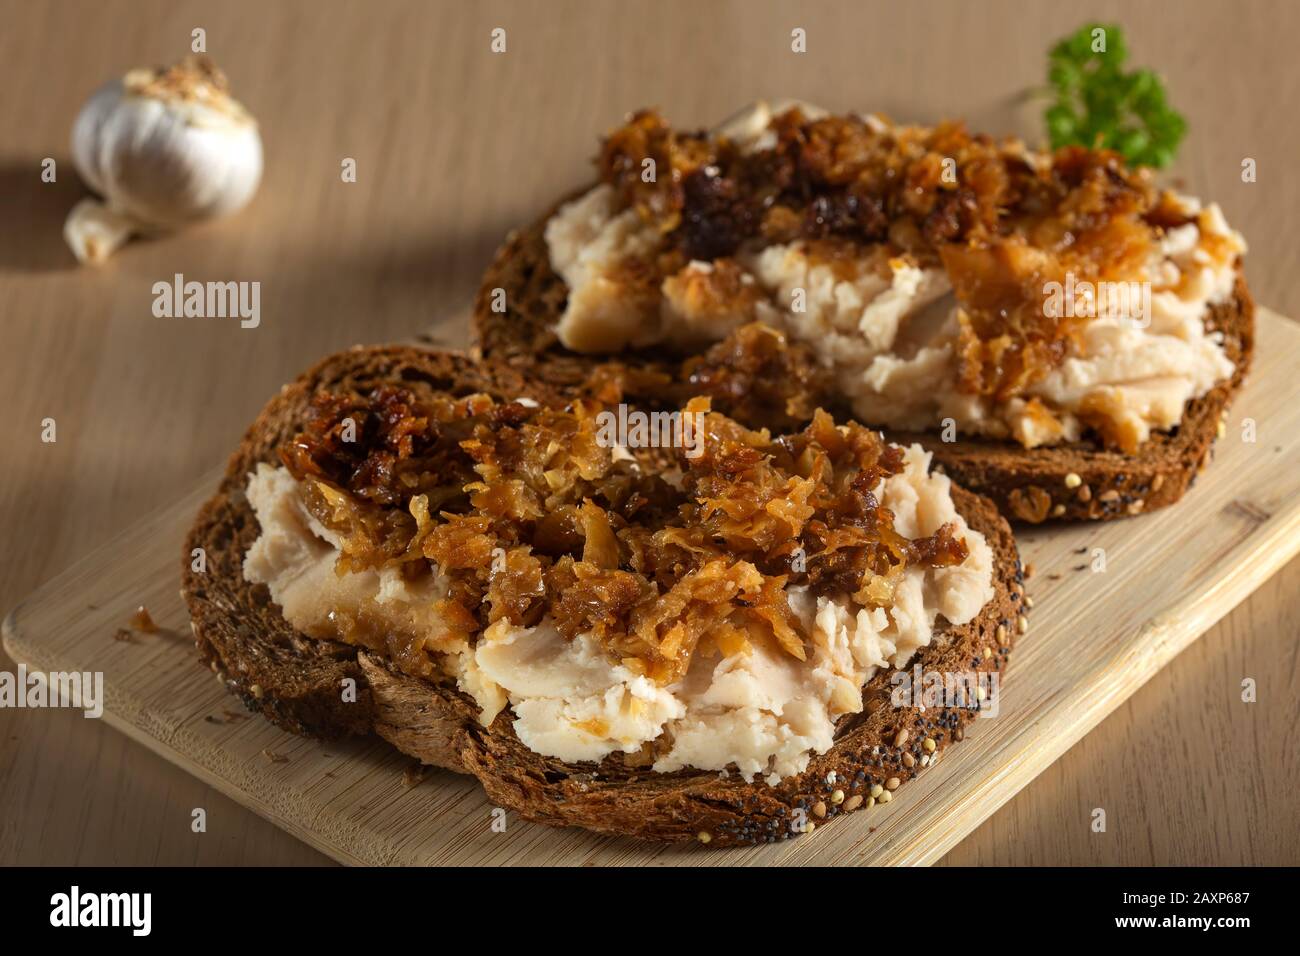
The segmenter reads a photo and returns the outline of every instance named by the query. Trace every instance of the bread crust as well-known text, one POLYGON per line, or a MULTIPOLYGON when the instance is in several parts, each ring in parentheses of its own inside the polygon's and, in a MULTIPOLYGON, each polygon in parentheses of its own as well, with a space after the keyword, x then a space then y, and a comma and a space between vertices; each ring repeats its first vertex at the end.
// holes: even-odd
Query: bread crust
MULTIPOLYGON (((1211 308, 1205 319, 1208 331, 1223 333, 1225 352, 1234 364, 1234 374, 1200 398, 1188 403, 1181 424, 1169 432, 1154 432, 1134 456, 1123 455, 1089 440, 1027 450, 1015 442, 974 438, 944 443, 937 432, 886 432, 890 439, 903 444, 918 442, 928 448, 945 471, 963 486, 991 498, 1008 518, 1021 522, 1106 520, 1144 513, 1178 502, 1211 459, 1211 450, 1228 409, 1250 366, 1254 345, 1254 304, 1239 265, 1232 298, 1211 308)), ((485 275, 474 307, 475 354, 503 361, 521 372, 562 389, 578 389, 596 366, 610 358, 571 353, 560 344, 553 331, 566 304, 567 287, 550 266, 544 234, 546 220, 573 196, 566 197, 532 225, 509 235, 485 275), (498 313, 491 309, 495 289, 505 289, 506 312, 498 313)), ((664 358, 662 351, 640 350, 616 355, 621 362, 659 370, 672 379, 678 364, 664 358)))
MULTIPOLYGON (((297 633, 283 618, 264 585, 247 583, 242 574, 243 556, 260 531, 244 492, 247 476, 258 462, 275 460, 275 448, 294 434, 314 390, 364 388, 383 382, 420 377, 462 394, 481 390, 505 399, 527 394, 542 401, 561 401, 558 393, 498 365, 483 364, 460 354, 395 347, 355 350, 329 357, 271 399, 231 458, 218 493, 201 509, 184 547, 183 588, 200 657, 252 709, 293 733, 326 738, 372 731, 421 762, 476 776, 493 802, 534 821, 656 840, 701 840, 719 845, 773 842, 798 835, 801 820, 818 825, 844 813, 870 806, 872 786, 902 786, 963 735, 975 712, 960 708, 892 707, 888 672, 877 673, 864 689, 864 712, 840 718, 832 750, 813 757, 806 771, 774 785, 690 769, 665 775, 627 764, 620 753, 596 763, 570 765, 531 751, 515 736, 508 708, 486 729, 477 722, 478 706, 451 684, 418 679, 395 671, 381 658, 337 642, 315 640, 297 633), (356 702, 344 703, 342 689, 344 679, 356 681, 356 702), (193 569, 193 548, 204 548, 206 571, 193 569)), ((971 526, 984 534, 994 553, 994 595, 975 620, 963 626, 942 625, 911 663, 928 671, 1002 673, 1013 640, 1023 627, 1022 574, 1011 530, 990 501, 954 486, 953 501, 971 526)))

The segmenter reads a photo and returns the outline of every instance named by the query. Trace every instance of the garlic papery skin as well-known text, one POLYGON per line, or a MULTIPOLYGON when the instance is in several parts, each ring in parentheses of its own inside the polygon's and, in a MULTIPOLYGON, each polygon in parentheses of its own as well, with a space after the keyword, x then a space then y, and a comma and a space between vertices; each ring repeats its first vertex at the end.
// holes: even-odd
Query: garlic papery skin
POLYGON ((255 120, 228 92, 224 76, 205 59, 191 58, 168 70, 136 69, 93 94, 76 119, 72 133, 72 161, 86 184, 102 197, 102 203, 85 199, 71 212, 64 230, 68 243, 81 262, 101 262, 132 235, 171 231, 196 222, 232 214, 249 202, 260 183, 263 158, 261 140, 255 120))

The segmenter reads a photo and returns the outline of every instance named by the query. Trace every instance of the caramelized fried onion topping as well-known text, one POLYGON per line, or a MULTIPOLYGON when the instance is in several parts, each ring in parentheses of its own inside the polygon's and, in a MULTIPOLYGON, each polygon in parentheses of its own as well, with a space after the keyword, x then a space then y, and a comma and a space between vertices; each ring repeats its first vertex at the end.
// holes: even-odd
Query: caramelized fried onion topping
POLYGON ((766 637, 798 659, 805 658, 805 637, 785 597, 787 584, 805 584, 816 594, 850 595, 864 606, 888 609, 906 567, 945 567, 964 561, 968 547, 949 524, 927 539, 901 536, 874 493, 883 480, 903 470, 903 452, 860 424, 838 425, 820 409, 801 432, 774 438, 710 411, 707 399, 693 400, 684 410, 701 429, 684 447, 628 452, 601 442, 601 403, 585 399, 564 409, 503 403, 481 395, 458 398, 383 386, 367 394, 319 394, 300 433, 280 449, 283 463, 301 484, 305 508, 341 540, 338 572, 390 567, 413 579, 437 571, 450 583, 441 616, 468 639, 498 620, 533 627, 548 613, 564 636, 592 633, 613 658, 663 683, 681 676, 705 636, 728 646, 766 637))
POLYGON ((851 115, 811 119, 796 108, 774 117, 769 129, 774 141, 764 149, 745 149, 724 137, 673 130, 656 111, 640 111, 605 139, 596 162, 601 179, 613 187, 624 208, 633 208, 664 235, 664 250, 655 258, 664 279, 685 260, 731 257, 740 249, 803 239, 834 249, 855 244, 880 245, 919 264, 945 267, 966 316, 958 388, 1004 401, 1061 363, 1082 319, 1044 316, 1043 287, 1070 272, 1093 280, 1131 278, 1152 251, 1160 232, 1189 221, 1167 194, 1154 190, 1148 170, 1130 170, 1116 153, 1068 146, 1047 157, 1030 154, 1020 145, 969 133, 962 123, 944 122, 932 128, 893 126, 851 115), (655 160, 656 176, 650 181, 643 175, 645 158, 655 160))

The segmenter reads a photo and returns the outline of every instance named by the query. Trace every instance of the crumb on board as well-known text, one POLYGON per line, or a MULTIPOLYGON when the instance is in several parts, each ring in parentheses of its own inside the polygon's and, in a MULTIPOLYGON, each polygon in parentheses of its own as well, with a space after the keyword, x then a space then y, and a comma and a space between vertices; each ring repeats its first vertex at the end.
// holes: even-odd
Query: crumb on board
POLYGON ((157 626, 145 605, 141 604, 137 608, 129 620, 129 626, 133 629, 145 633, 153 633, 159 630, 157 626))
POLYGON ((402 781, 404 788, 411 789, 417 786, 423 781, 427 774, 428 768, 418 763, 414 763, 408 767, 403 774, 402 781))
POLYGON ((267 760, 274 764, 289 762, 289 758, 285 755, 273 751, 269 749, 263 749, 262 754, 267 760))

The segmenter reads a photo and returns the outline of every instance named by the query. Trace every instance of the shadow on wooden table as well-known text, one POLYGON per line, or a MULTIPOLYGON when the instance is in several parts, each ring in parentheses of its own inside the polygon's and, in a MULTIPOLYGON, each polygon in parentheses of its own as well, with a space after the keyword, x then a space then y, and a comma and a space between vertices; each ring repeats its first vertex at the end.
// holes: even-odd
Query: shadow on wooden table
POLYGON ((72 206, 86 194, 69 159, 56 157, 56 182, 42 182, 42 157, 0 156, 0 220, 11 227, 0 234, 0 273, 70 271, 77 267, 77 262, 62 238, 63 223, 72 206))
POLYGON ((509 230, 524 223, 494 219, 481 222, 438 222, 431 217, 426 229, 408 228, 402 234, 387 235, 373 229, 359 235, 341 233, 307 246, 283 246, 263 288, 263 310, 268 315, 284 315, 286 344, 311 343, 303 354, 303 362, 351 344, 408 341, 421 334, 429 344, 447 348, 465 348, 470 342, 469 316, 480 279, 509 230))

